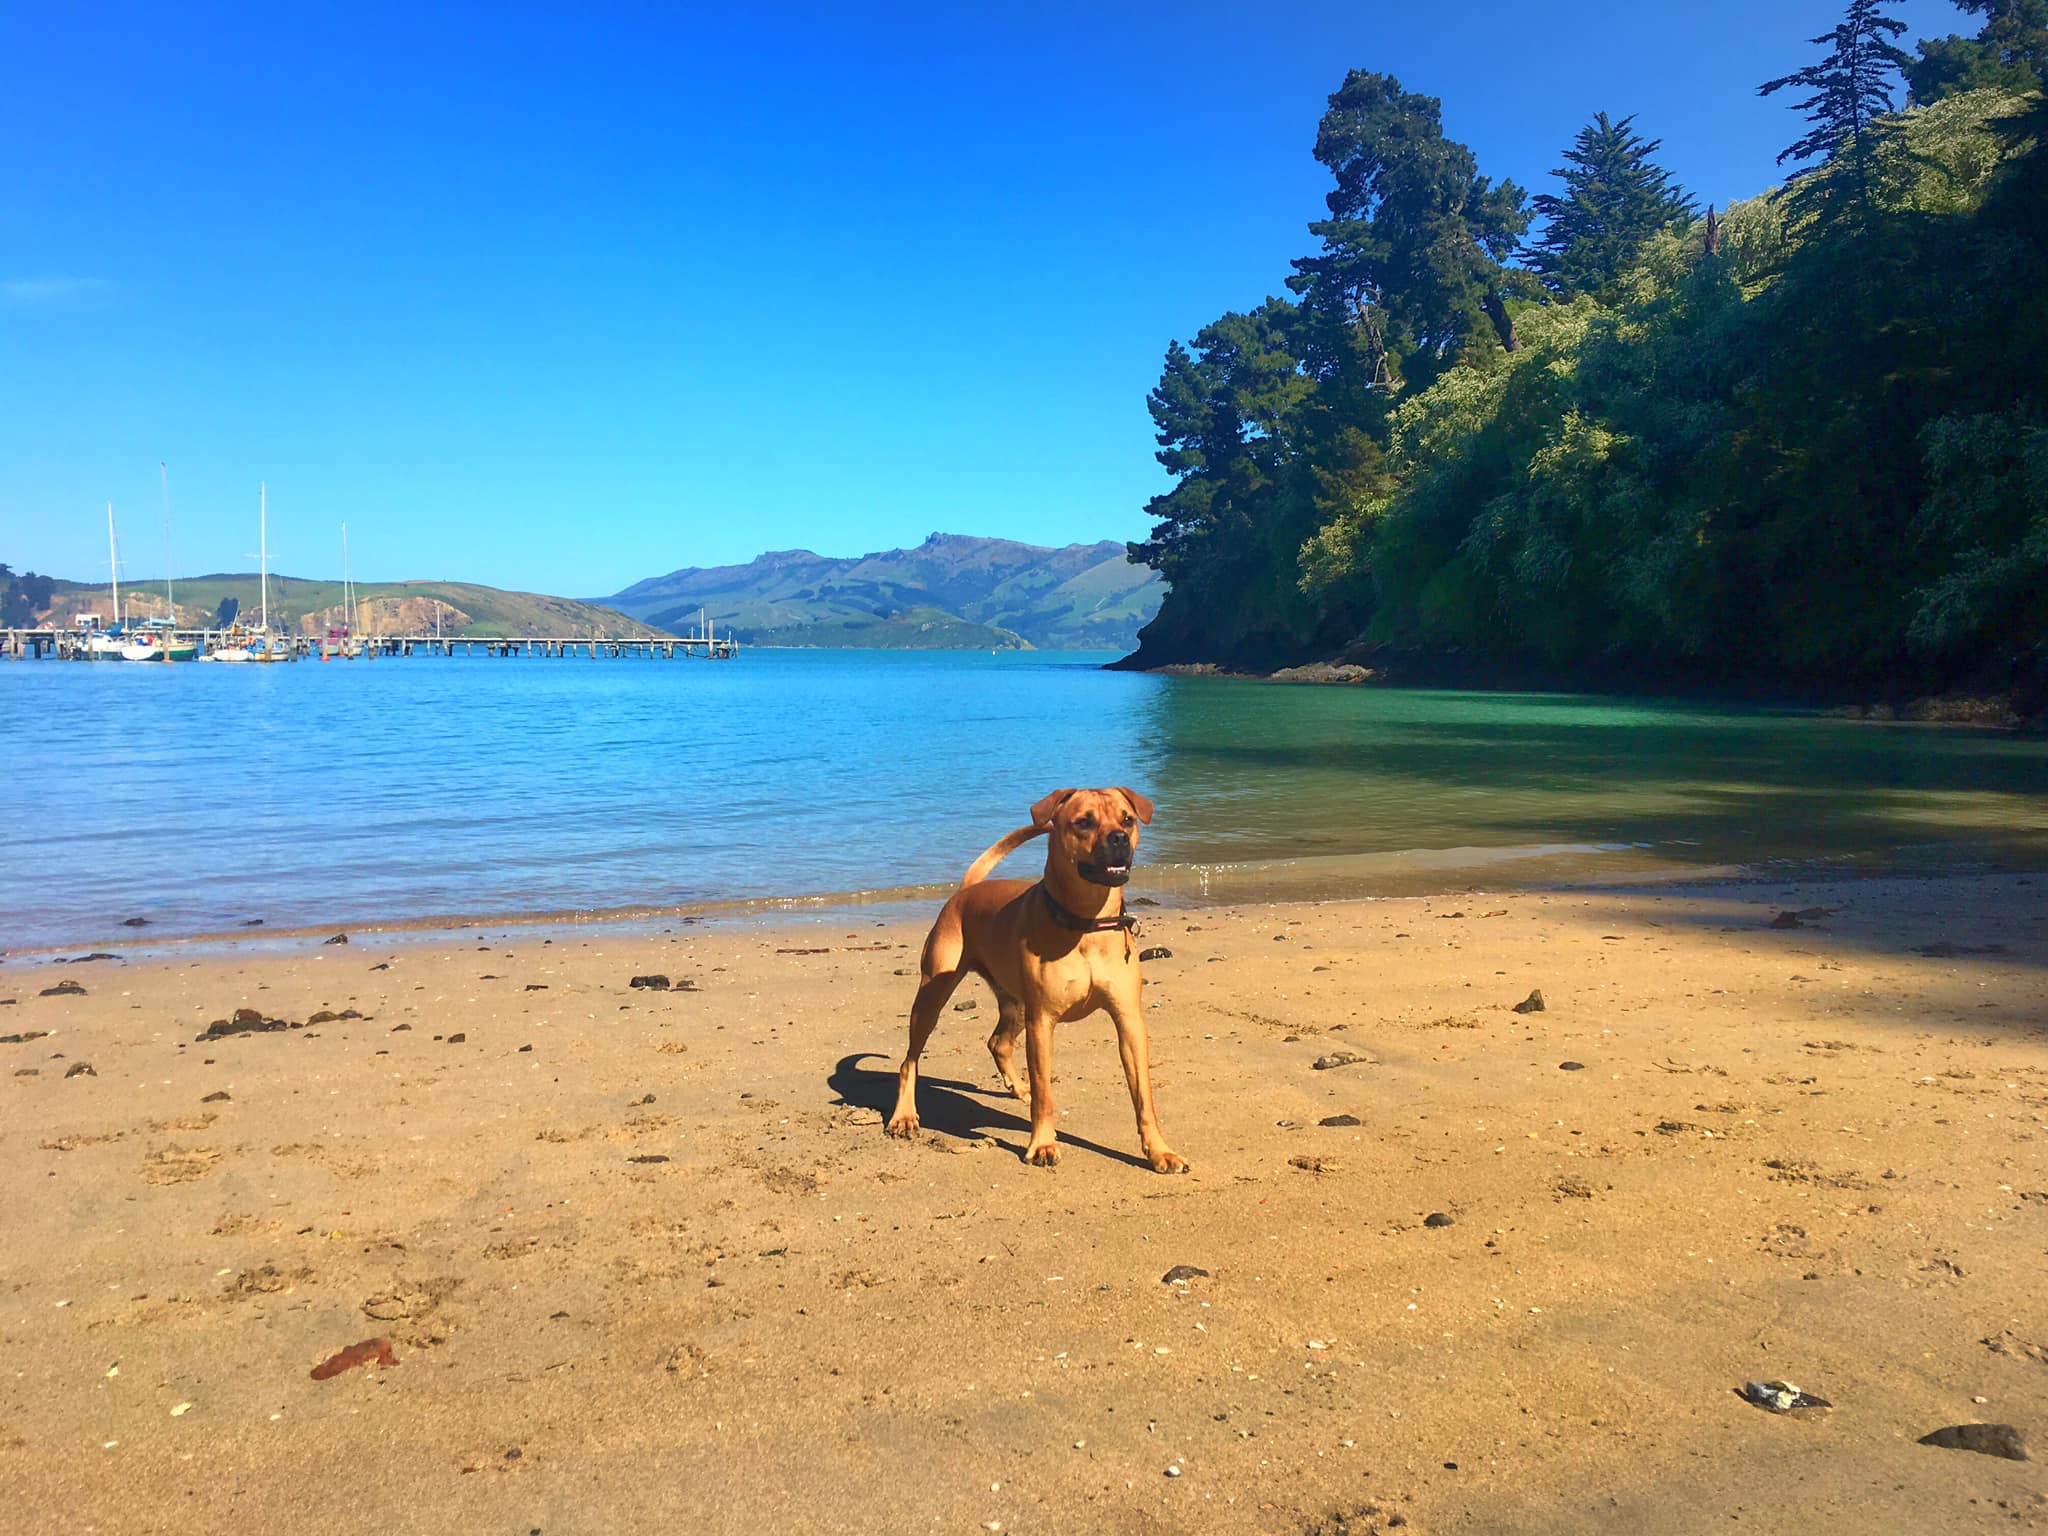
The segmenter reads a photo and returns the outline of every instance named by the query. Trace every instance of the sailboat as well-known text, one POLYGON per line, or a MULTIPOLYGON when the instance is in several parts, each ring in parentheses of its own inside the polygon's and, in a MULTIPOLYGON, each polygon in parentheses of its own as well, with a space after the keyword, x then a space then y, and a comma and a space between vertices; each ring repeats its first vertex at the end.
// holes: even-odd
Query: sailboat
POLYGON ((344 522, 341 526, 343 566, 342 622, 329 625, 322 649, 322 661, 328 661, 338 654, 342 659, 353 660, 361 653, 361 647, 353 633, 357 612, 355 595, 350 575, 347 527, 344 522))
POLYGON ((123 644, 119 604, 117 543, 113 509, 110 501, 107 507, 109 536, 111 613, 107 624, 88 634, 84 655, 87 660, 123 660, 123 644))
POLYGON ((120 651, 124 659, 132 661, 191 661, 197 656, 197 643, 178 639, 174 593, 167 466, 159 462, 164 511, 167 619, 145 620, 143 626, 127 638, 120 651))
POLYGON ((267 570, 267 483, 259 483, 261 622, 252 633, 238 628, 230 633, 226 643, 208 652, 206 659, 222 662, 280 662, 292 659, 289 651, 278 644, 269 632, 267 570))

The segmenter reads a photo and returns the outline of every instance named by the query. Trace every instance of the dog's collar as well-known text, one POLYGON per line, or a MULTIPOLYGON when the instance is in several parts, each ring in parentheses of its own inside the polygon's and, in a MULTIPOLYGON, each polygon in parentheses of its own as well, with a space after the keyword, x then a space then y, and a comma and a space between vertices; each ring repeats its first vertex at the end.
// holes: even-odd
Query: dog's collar
POLYGON ((1086 918, 1072 912, 1057 901, 1046 886, 1041 883, 1038 888, 1046 906, 1056 924, 1071 931, 1079 932, 1128 931, 1135 929, 1137 920, 1128 911, 1112 917, 1086 918))

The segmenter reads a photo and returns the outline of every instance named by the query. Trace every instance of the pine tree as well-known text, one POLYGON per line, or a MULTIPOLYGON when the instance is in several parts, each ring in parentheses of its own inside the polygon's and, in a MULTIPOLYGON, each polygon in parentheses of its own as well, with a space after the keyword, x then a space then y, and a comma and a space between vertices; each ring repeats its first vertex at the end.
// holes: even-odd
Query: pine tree
POLYGON ((1547 221, 1543 233, 1526 248, 1527 262, 1556 293, 1603 293, 1629 267, 1646 239, 1664 227, 1691 221, 1698 206, 1651 157, 1661 146, 1661 141, 1644 141, 1632 131, 1633 115, 1614 122, 1602 111, 1578 134, 1573 147, 1563 152, 1567 165, 1551 172, 1565 184, 1563 196, 1539 195, 1532 200, 1533 210, 1547 221))
POLYGON ((1758 93, 1765 97, 1792 86, 1814 93, 1796 104, 1812 128, 1777 157, 1778 163, 1803 162, 1788 178, 1794 212, 1827 220, 1866 206, 1873 176, 1878 120, 1894 111, 1891 79, 1911 66, 1913 61, 1893 40, 1906 30, 1905 24, 1880 12, 1900 0, 1851 0, 1841 25, 1809 41, 1831 48, 1822 61, 1761 85, 1758 93))
POLYGON ((1959 9, 1985 19, 1974 39, 1956 35, 1920 42, 1920 57, 1906 69, 1913 101, 1922 105, 1969 90, 1991 87, 2024 94, 2048 84, 2048 0, 1954 0, 1959 9))

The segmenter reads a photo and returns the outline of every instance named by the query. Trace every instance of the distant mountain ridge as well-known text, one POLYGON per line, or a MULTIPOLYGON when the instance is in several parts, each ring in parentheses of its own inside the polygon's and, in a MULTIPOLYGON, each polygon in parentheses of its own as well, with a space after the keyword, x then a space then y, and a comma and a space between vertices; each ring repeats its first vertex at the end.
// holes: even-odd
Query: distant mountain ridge
POLYGON ((682 569, 639 582, 598 601, 657 627, 679 632, 695 628, 700 610, 745 643, 818 647, 945 648, 1134 649, 1137 631, 1156 613, 1165 589, 1156 572, 1130 562, 1124 545, 1112 540, 1050 548, 1001 539, 934 533, 918 546, 837 559, 801 549, 767 552, 746 564, 682 569))

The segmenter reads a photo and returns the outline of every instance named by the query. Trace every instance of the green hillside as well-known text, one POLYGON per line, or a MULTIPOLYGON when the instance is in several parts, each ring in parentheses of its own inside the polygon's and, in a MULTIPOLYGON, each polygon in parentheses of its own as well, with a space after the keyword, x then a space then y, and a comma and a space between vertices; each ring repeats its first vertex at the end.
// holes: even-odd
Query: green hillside
MULTIPOLYGON (((391 583, 356 583, 358 632, 371 634, 431 633, 438 617, 444 635, 477 638, 516 635, 645 637, 663 632, 614 609, 570 599, 461 582, 419 581, 391 583)), ((273 575, 268 579, 271 628, 297 632, 320 631, 342 619, 343 588, 340 582, 273 575)), ((260 608, 260 580, 256 574, 215 574, 177 579, 175 587, 178 622, 194 627, 212 623, 225 601, 234 600, 241 622, 255 622, 260 608)), ((78 612, 105 612, 108 601, 106 584, 54 581, 50 606, 39 616, 63 626, 78 612)), ((166 607, 160 582, 123 585, 123 612, 135 617, 161 617, 166 607)))
POLYGON ((1108 541, 1050 548, 997 539, 935 534, 914 549, 890 550, 852 558, 831 558, 803 550, 769 552, 744 565, 683 569, 635 584, 605 602, 657 626, 682 632, 695 628, 701 612, 745 641, 758 644, 862 647, 1130 649, 1138 629, 1156 613, 1164 588, 1157 574, 1131 562, 1123 545, 1108 541))

